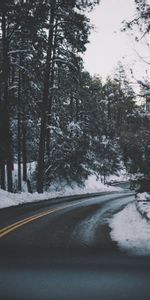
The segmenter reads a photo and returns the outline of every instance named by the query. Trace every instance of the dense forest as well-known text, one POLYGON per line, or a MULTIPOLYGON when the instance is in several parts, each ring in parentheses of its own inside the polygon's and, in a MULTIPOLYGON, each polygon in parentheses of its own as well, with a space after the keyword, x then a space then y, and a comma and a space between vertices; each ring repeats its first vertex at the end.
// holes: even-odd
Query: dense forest
MULTIPOLYGON (((0 9, 0 137, 0 184, 2 189, 12 192, 22 190, 22 179, 27 182, 29 191, 36 190, 41 193, 49 187, 56 179, 65 180, 69 184, 76 181, 80 186, 90 174, 96 174, 105 184, 108 175, 115 173, 124 166, 129 173, 134 175, 134 180, 140 181, 140 188, 145 191, 150 189, 150 111, 148 106, 137 104, 137 97, 126 75, 124 66, 119 62, 114 77, 109 77, 104 81, 98 76, 91 76, 84 68, 82 57, 87 45, 92 26, 86 12, 92 10, 100 1, 62 0, 1 0, 0 9), (30 183, 27 172, 27 166, 29 162, 36 162, 36 167, 30 183), (13 179, 14 162, 18 167, 17 186, 13 179)), ((126 30, 136 25, 146 34, 149 30, 147 25, 146 6, 142 6, 141 1, 137 1, 139 19, 125 25, 126 30), (145 13, 144 19, 143 8, 145 13)), ((148 95, 149 85, 141 83, 141 95, 148 95)))

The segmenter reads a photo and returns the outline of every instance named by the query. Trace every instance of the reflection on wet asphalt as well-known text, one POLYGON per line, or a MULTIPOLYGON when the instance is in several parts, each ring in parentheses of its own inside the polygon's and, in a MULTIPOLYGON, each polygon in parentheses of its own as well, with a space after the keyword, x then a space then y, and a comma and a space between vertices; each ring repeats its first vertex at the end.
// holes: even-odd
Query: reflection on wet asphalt
POLYGON ((115 213, 122 209, 126 204, 134 200, 132 194, 115 193, 78 202, 78 204, 23 226, 0 240, 0 299, 5 300, 35 300, 73 300, 92 300, 105 300, 140 299, 149 300, 150 290, 150 258, 146 258, 128 257, 126 253, 121 253, 116 244, 111 241, 109 233, 108 219, 115 213))

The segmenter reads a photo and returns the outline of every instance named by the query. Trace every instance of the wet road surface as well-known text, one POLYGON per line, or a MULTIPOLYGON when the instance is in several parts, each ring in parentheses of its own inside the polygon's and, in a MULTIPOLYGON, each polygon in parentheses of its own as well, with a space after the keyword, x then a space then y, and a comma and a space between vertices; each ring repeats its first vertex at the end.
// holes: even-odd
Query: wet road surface
POLYGON ((150 300, 150 258, 128 257, 126 253, 120 252, 118 245, 110 240, 108 220, 134 199, 134 195, 130 192, 126 190, 125 192, 111 193, 95 197, 75 200, 76 199, 67 200, 62 203, 56 203, 48 200, 44 203, 32 204, 14 208, 5 209, 0 211, 1 228, 0 249, 0 299, 30 300, 39 299, 43 300, 52 299, 71 300, 106 299, 124 299, 128 300, 141 299, 150 300))

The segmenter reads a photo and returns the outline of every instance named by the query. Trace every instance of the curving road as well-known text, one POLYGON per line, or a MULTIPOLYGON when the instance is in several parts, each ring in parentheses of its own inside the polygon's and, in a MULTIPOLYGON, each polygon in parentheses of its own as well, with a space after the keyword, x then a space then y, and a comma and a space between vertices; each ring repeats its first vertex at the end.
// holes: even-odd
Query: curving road
POLYGON ((0 299, 30 300, 48 300, 63 299, 67 300, 110 299, 118 299, 135 300, 141 299, 149 300, 150 288, 150 262, 149 258, 144 258, 128 257, 126 253, 121 253, 116 244, 110 240, 108 221, 113 215, 119 211, 134 199, 134 195, 130 191, 126 190, 124 192, 110 193, 82 199, 74 197, 55 201, 50 201, 25 205, 15 208, 4 209, 0 211, 0 218, 1 222, 0 237, 0 299))

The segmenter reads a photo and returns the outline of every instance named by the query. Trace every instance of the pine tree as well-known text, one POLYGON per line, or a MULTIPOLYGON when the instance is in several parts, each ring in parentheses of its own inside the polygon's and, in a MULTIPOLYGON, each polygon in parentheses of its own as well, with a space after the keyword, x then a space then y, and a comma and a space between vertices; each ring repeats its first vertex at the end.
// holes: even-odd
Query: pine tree
POLYGON ((39 147, 38 165, 38 169, 37 188, 38 192, 43 192, 44 176, 44 159, 46 146, 47 128, 47 113, 51 114, 52 98, 52 94, 50 95, 49 89, 53 87, 52 81, 54 82, 54 74, 52 69, 50 73, 50 68, 56 66, 53 63, 53 51, 57 53, 58 56, 54 55, 56 62, 64 64, 69 64, 71 63, 66 56, 62 55, 62 48, 67 46, 68 48, 66 55, 70 50, 74 53, 85 52, 85 45, 88 40, 88 35, 90 28, 88 21, 84 14, 79 13, 75 11, 75 8, 81 9, 86 7, 91 6, 91 2, 84 4, 79 1, 74 1, 71 3, 67 1, 52 1, 50 6, 49 29, 49 36, 47 50, 47 57, 45 67, 45 72, 43 94, 43 99, 41 121, 41 127, 39 147), (55 31, 56 25, 57 23, 57 31, 55 31), (55 38, 57 34, 57 43, 55 38), (50 96, 50 105, 48 102, 50 96), (50 79, 52 80, 50 85, 50 79), (54 48, 54 43, 55 45, 55 51, 54 48))

